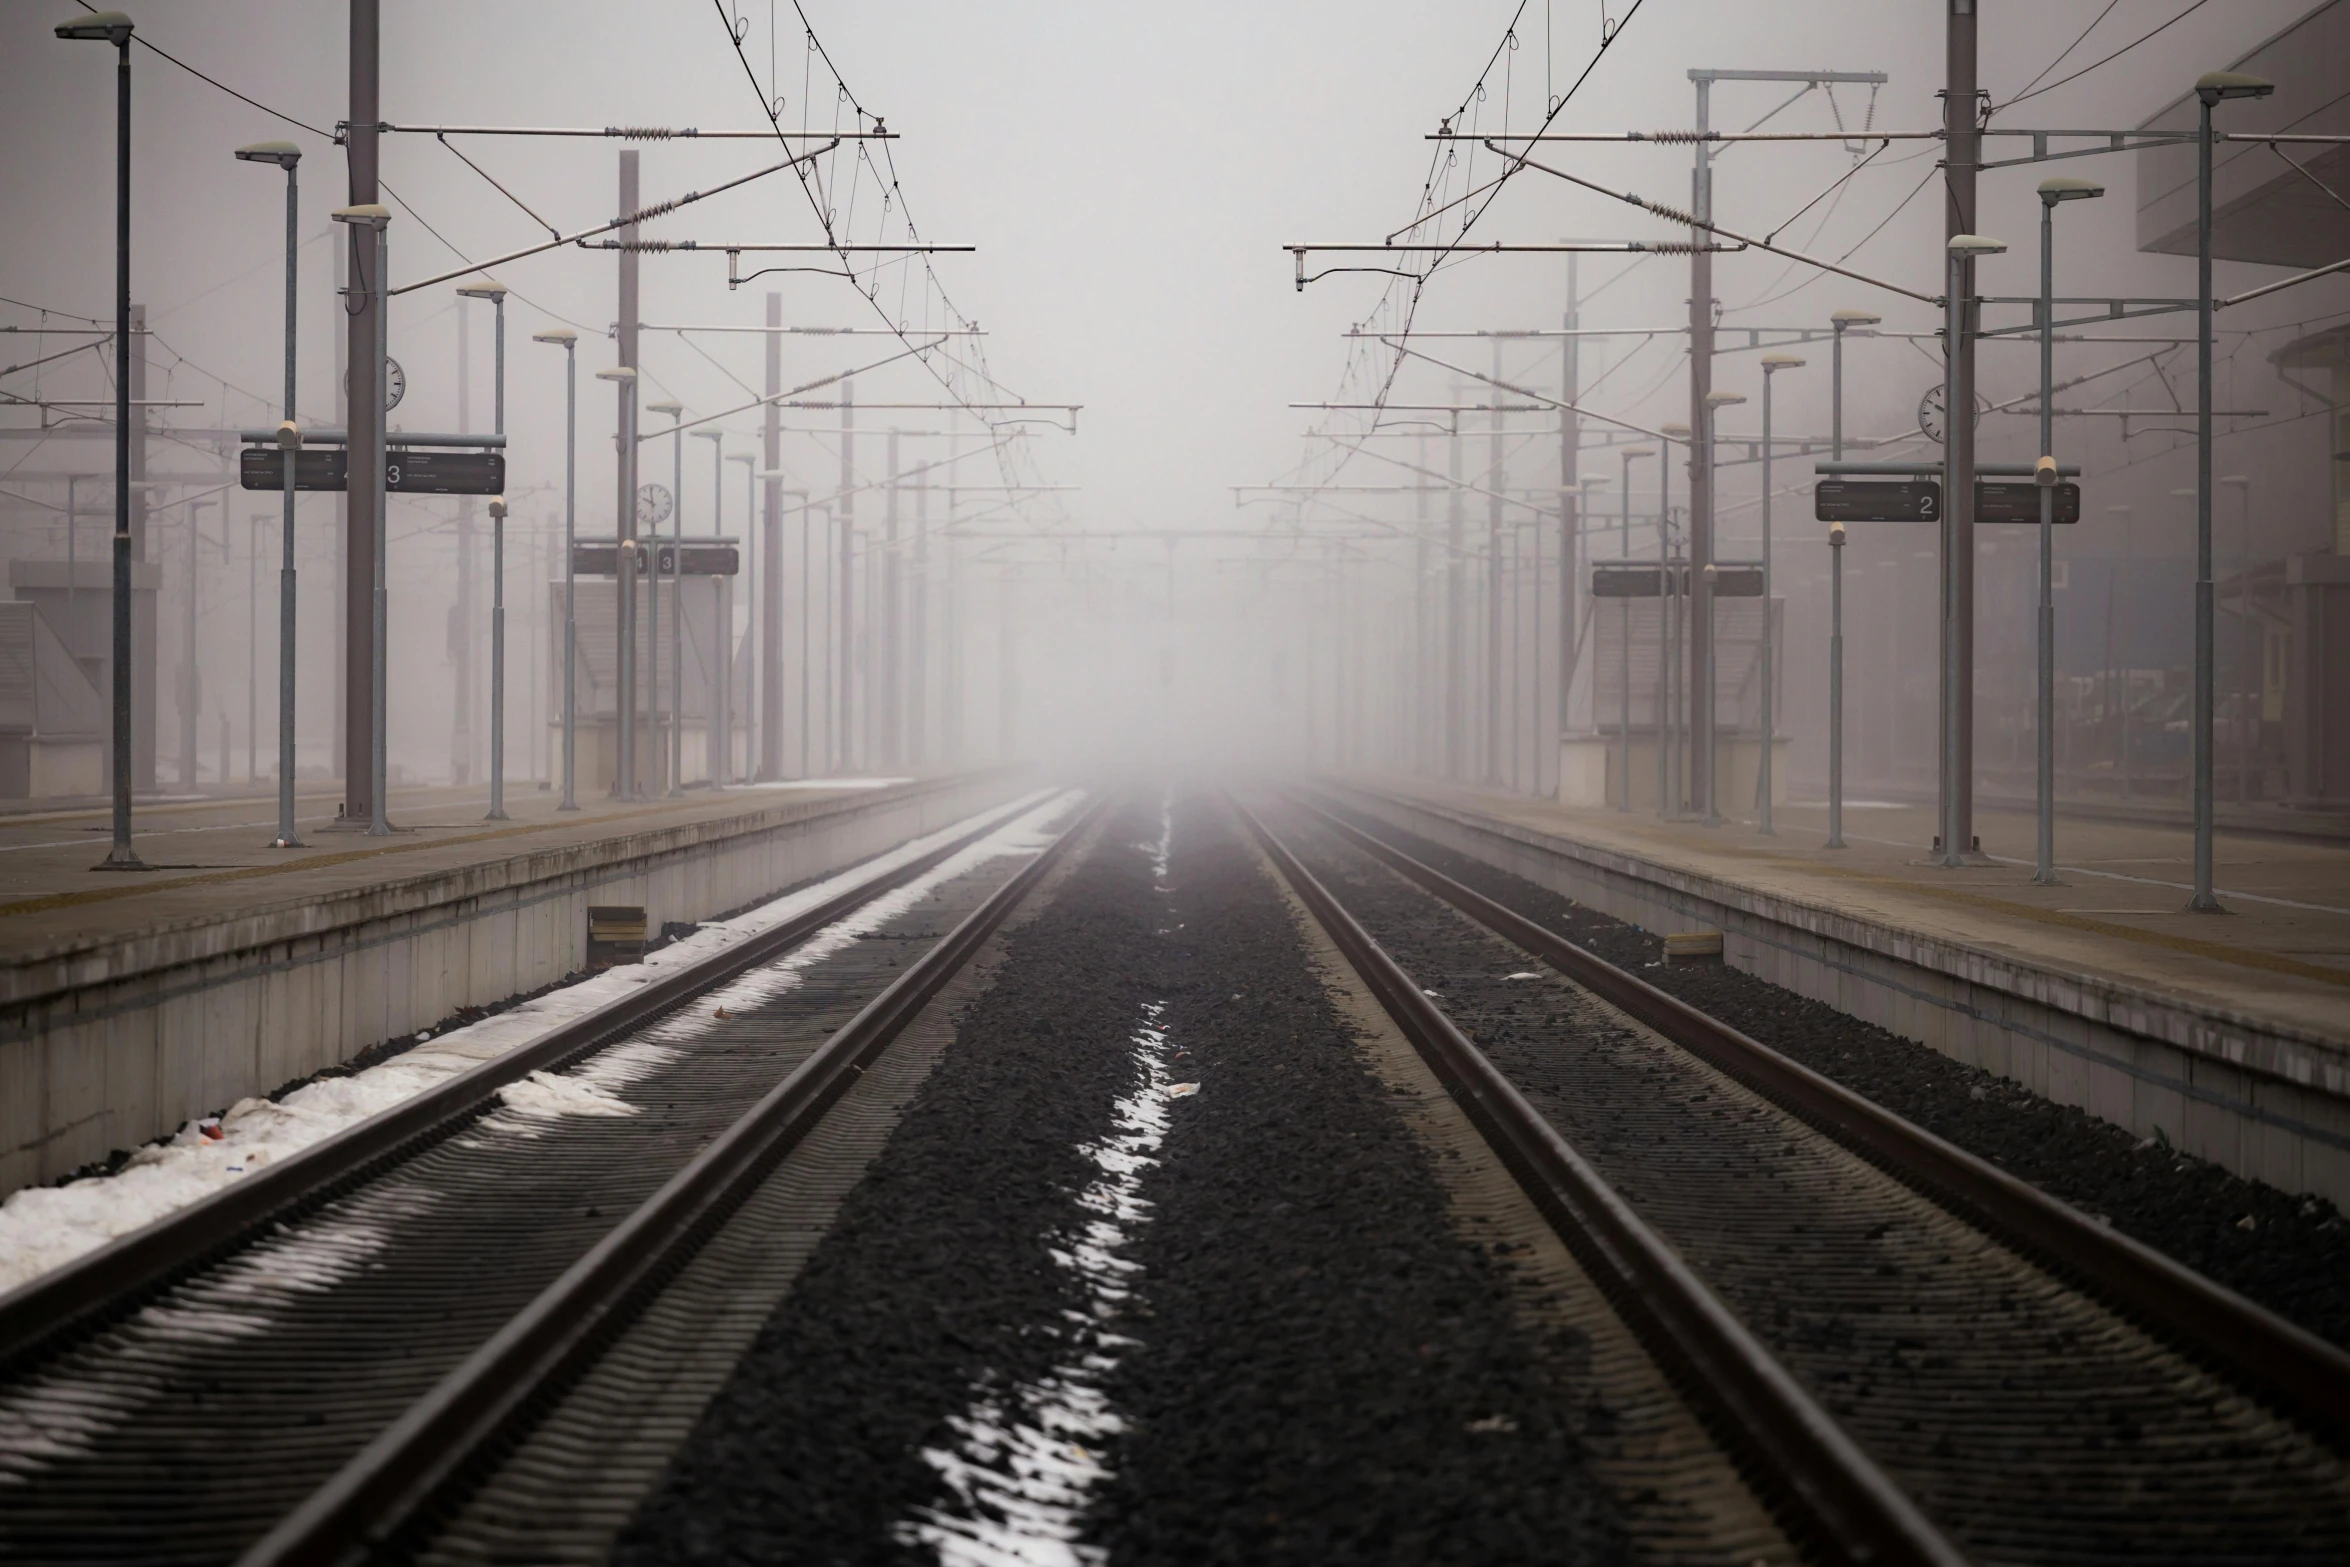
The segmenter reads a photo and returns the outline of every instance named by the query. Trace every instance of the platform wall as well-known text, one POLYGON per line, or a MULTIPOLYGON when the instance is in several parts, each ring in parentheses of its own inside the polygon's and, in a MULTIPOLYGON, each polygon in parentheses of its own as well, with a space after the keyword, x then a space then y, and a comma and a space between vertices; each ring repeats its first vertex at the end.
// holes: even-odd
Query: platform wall
POLYGON ((1848 917, 1827 917, 1746 890, 1568 840, 1375 791, 1340 786, 1336 792, 1367 813, 1650 931, 1721 930, 1726 963, 2146 1137, 2160 1134, 2183 1150, 2288 1191, 2316 1193, 2350 1209, 2350 1060, 2339 1047, 2075 975, 2063 975, 1848 917))
POLYGON ((241 911, 0 968, 0 1194, 59 1175, 346 1059, 375 1044, 437 1024, 459 1011, 537 989, 582 966, 589 904, 644 905, 649 929, 722 915, 1013 798, 1023 783, 1012 773, 991 771, 806 802, 745 791, 742 815, 614 834, 591 842, 488 858, 458 870, 390 881, 343 894, 241 911))

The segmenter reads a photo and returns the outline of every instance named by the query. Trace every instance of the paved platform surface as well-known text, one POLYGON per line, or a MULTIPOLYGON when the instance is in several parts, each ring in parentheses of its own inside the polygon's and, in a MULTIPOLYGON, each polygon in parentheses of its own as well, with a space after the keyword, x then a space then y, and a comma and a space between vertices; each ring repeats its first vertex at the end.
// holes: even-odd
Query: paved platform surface
POLYGON ((1360 779, 1367 786, 1499 819, 1766 895, 1818 906, 1855 919, 2172 999, 2196 1010, 2350 1045, 2350 845, 2220 833, 2215 840, 2216 882, 2227 914, 2186 913, 2192 873, 2192 835, 2169 825, 2058 818, 2059 887, 2031 886, 2034 822, 2029 813, 1978 812, 1977 833, 1992 863, 1950 871, 1925 863, 1935 824, 1931 808, 1891 802, 1847 803, 1844 850, 1825 850, 1825 803, 1781 806, 1771 838, 1740 822, 1714 827, 1451 786, 1416 778, 1360 779))
POLYGON ((871 791, 905 779, 856 778, 690 790, 683 797, 636 803, 584 798, 577 813, 557 812, 558 793, 508 786, 506 821, 486 822, 487 787, 393 790, 389 804, 395 835, 379 839, 335 823, 341 788, 323 785, 297 795, 297 827, 306 847, 292 851, 269 848, 277 823, 275 794, 141 803, 134 812, 134 847, 151 868, 144 872, 96 872, 111 843, 111 812, 103 806, 0 813, 0 964, 187 922, 233 916, 246 909, 357 890, 385 880, 438 873, 521 854, 871 791))

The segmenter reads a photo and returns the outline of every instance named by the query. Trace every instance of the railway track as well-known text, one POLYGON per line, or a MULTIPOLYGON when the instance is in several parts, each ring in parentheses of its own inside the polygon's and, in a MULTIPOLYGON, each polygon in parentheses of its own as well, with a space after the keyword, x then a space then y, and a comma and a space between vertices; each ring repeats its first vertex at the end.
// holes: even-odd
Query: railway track
POLYGON ((1315 804, 1295 799, 1273 821, 1248 816, 1261 844, 1416 1049, 1427 1059, 1668 1373, 1754 1475, 1792 1534, 1823 1558, 1847 1561, 2337 1561, 2350 1557, 2350 1356, 1641 982, 1315 804))
POLYGON ((327 1562, 409 1553, 516 1434, 693 1264, 697 1253, 861 1080, 916 1015, 971 961, 1090 819, 1066 796, 1028 800, 871 874, 702 961, 650 979, 638 991, 0 1299, 0 1557, 13 1561, 327 1562))

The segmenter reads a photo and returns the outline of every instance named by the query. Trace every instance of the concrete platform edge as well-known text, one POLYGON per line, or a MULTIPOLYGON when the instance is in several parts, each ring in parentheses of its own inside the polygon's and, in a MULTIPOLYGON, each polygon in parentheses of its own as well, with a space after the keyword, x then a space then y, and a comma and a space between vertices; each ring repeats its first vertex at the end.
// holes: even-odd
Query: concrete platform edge
POLYGON ((733 817, 634 830, 585 843, 527 851, 320 898, 279 900, 228 916, 177 922, 68 952, 37 953, 0 969, 0 1196, 169 1132, 187 1120, 341 1062, 378 1043, 554 981, 581 963, 588 903, 643 903, 650 925, 708 918, 765 898, 1013 797, 1023 780, 1007 770, 924 780, 859 796, 774 805, 733 817))
POLYGON ((1329 780, 1327 786, 1375 816, 1647 929, 1716 928, 1724 932, 1724 959, 1734 966, 2146 1137, 2161 1135, 2178 1148, 2289 1191, 2313 1192, 2350 1207, 2350 1044, 2086 974, 2066 973, 1864 920, 1842 911, 1769 894, 1529 827, 1362 785, 1329 780))

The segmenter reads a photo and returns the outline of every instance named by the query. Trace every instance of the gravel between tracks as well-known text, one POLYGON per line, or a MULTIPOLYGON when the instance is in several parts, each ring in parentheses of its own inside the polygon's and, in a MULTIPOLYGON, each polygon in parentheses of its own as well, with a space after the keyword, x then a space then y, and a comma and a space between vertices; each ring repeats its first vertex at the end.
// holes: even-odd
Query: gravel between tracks
POLYGON ((1116 1563, 1606 1562, 1620 1555, 1558 1385, 1516 1321, 1501 1272, 1454 1229, 1444 1192, 1314 977, 1285 905, 1221 806, 1178 805, 1161 874, 1161 812, 1147 803, 1122 809, 1049 906, 1009 939, 1004 965, 822 1245, 621 1542, 620 1562, 1112 1561, 1116 1563), (1134 1170, 1139 1198, 1086 1224, 1078 1200, 1103 1186, 1101 1151, 1155 1091, 1164 1138, 1134 1170), (1024 1501, 1060 1554, 987 1555, 1024 1501), (1017 1498, 1005 1477, 1023 1459, 1039 1479, 1017 1498), (1114 1266, 1071 1264, 1089 1235, 1114 1266))
POLYGON ((2148 1244, 2337 1344, 2350 1345, 2350 1222, 2329 1202, 2240 1177, 2158 1140, 2141 1140, 2117 1126, 1719 962, 1665 964, 1661 936, 1597 912, 1541 886, 1350 808, 1340 814, 1426 863, 1758 1040, 2148 1244))

